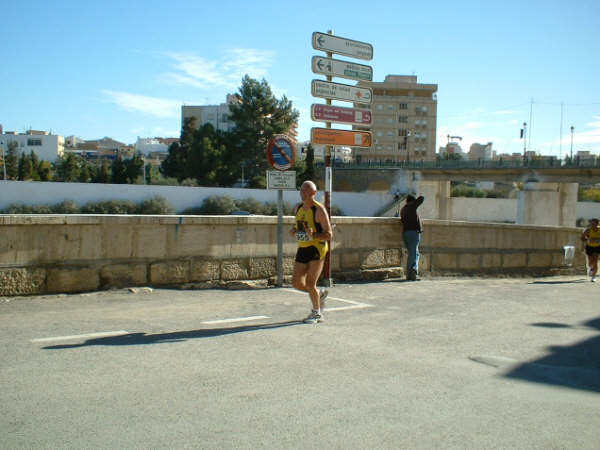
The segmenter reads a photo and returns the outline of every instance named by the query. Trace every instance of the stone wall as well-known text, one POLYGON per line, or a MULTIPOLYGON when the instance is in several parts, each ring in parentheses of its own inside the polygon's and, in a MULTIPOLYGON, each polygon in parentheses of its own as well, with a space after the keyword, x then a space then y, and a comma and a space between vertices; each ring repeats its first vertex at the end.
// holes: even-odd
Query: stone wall
MULTIPOLYGON (((91 291, 115 287, 152 286, 176 286, 189 288, 266 286, 275 282, 277 271, 277 218, 268 216, 164 216, 0 215, 0 296, 91 291)), ((498 274, 551 273, 563 266, 563 245, 576 245, 581 229, 425 220, 420 263, 422 273, 479 273, 498 274)), ((335 231, 331 264, 333 278, 338 280, 379 279, 403 276, 407 255, 402 243, 400 221, 396 218, 334 217, 335 231)), ((288 280, 292 272, 296 243, 284 232, 284 273, 288 280)), ((579 251, 574 266, 584 268, 583 256, 579 251)), ((293 217, 284 217, 284 230, 293 225, 293 217)))

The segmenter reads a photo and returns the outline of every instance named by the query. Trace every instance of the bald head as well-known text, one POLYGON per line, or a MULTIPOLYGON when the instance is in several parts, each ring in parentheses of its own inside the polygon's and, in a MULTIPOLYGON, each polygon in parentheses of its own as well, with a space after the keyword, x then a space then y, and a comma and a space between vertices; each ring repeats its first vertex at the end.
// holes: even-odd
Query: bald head
POLYGON ((317 190, 315 183, 309 180, 306 181, 305 180, 301 186, 301 190, 308 190, 316 192, 317 190))

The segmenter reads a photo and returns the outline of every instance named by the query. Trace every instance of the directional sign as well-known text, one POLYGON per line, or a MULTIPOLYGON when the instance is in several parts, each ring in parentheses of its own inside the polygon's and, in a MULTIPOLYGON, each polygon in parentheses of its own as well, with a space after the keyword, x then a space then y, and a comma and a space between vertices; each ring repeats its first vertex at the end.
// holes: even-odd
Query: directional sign
POLYGON ((269 142, 267 148, 267 159, 271 166, 277 170, 285 171, 292 167, 295 161, 296 151, 294 141, 286 135, 275 135, 269 142))
POLYGON ((337 123, 354 124, 366 126, 370 126, 372 121, 371 110, 352 108, 348 108, 319 104, 313 104, 311 107, 311 117, 313 121, 333 122, 337 123))
POLYGON ((358 103, 371 104, 372 100, 372 88, 366 88, 318 80, 312 80, 311 87, 312 95, 317 97, 333 99, 358 103))
POLYGON ((331 145, 359 147, 371 147, 371 133, 367 131, 343 130, 324 128, 311 128, 311 142, 314 144, 331 145))
POLYGON ((371 81, 373 77, 373 72, 372 67, 367 65, 357 64, 351 62, 333 59, 317 56, 312 56, 312 69, 313 73, 322 74, 329 76, 341 77, 353 80, 360 80, 371 81))
POLYGON ((373 48, 371 44, 366 43, 318 32, 314 32, 312 35, 312 45, 314 49, 340 54, 360 59, 369 60, 373 59, 373 48))

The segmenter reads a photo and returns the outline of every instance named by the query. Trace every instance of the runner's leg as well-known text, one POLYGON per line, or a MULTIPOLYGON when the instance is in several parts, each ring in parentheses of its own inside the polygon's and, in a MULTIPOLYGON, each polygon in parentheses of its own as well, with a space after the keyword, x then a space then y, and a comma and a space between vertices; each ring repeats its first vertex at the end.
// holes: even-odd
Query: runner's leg
POLYGON ((306 291, 309 293, 312 304, 314 310, 320 310, 320 297, 319 292, 317 288, 317 283, 322 270, 324 265, 324 260, 313 260, 308 263, 308 269, 306 274, 305 283, 306 291))

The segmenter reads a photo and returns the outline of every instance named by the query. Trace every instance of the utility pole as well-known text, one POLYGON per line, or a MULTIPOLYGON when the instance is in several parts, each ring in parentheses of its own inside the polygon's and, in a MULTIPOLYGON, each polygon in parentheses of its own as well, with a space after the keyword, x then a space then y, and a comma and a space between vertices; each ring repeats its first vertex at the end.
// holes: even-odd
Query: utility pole
POLYGON ((526 158, 527 137, 527 122, 523 122, 523 127, 521 131, 521 138, 523 138, 524 144, 523 154, 523 158, 526 158))
POLYGON ((570 152, 570 156, 572 162, 573 160, 573 140, 574 126, 572 126, 570 127, 571 135, 571 139, 570 152))

